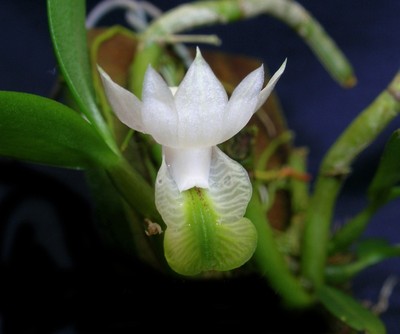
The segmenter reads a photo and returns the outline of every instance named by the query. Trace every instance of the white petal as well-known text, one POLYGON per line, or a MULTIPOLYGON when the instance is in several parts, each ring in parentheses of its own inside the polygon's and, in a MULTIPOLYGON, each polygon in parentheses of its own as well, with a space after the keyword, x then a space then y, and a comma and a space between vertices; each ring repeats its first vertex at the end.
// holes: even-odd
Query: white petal
POLYGON ((142 113, 143 123, 146 129, 158 143, 168 146, 176 146, 178 143, 177 126, 178 128, 178 119, 172 92, 163 79, 155 70, 150 67, 149 66, 145 74, 143 86, 143 99, 142 113))
POLYGON ((249 74, 248 74, 234 90, 226 108, 224 122, 224 126, 219 143, 228 140, 240 131, 249 121, 256 109, 258 99, 264 80, 264 73, 263 66, 260 67, 249 74))
POLYGON ((197 48, 197 55, 181 83, 175 95, 175 102, 179 118, 178 136, 182 147, 191 147, 212 146, 216 144, 216 137, 218 137, 223 125, 223 112, 226 106, 228 98, 224 88, 202 56, 197 48))
POLYGON ((173 148, 164 146, 163 151, 168 168, 169 167, 171 174, 177 185, 179 190, 182 191, 195 187, 204 188, 208 188, 209 184, 208 183, 210 168, 212 149, 211 147, 199 148, 173 148))
POLYGON ((285 59, 285 60, 269 81, 265 88, 260 92, 259 97, 258 103, 256 107, 256 111, 264 104, 274 88, 279 79, 283 73, 285 69, 287 61, 287 59, 285 59))
POLYGON ((212 160, 210 171, 209 182, 210 186, 208 190, 209 196, 213 201, 216 210, 219 214, 223 222, 233 222, 241 219, 244 215, 252 194, 252 186, 247 172, 242 165, 230 158, 217 147, 213 147, 212 160))
POLYGON ((125 124, 129 127, 135 130, 142 132, 146 132, 143 125, 141 114, 141 108, 142 104, 138 98, 133 94, 127 90, 115 83, 110 77, 103 69, 98 66, 98 70, 100 74, 108 101, 110 104, 113 110, 121 122, 125 124))

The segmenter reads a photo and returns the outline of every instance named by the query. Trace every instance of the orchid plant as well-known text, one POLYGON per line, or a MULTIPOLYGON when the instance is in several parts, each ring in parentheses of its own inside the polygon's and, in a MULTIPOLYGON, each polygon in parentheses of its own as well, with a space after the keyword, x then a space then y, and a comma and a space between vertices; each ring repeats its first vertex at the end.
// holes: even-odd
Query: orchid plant
POLYGON ((397 131, 389 138, 379 166, 368 190, 369 203, 366 208, 333 235, 331 229, 334 205, 352 163, 360 152, 373 141, 400 111, 400 78, 397 74, 386 90, 347 127, 323 158, 313 191, 309 190, 305 151, 293 145, 291 133, 282 122, 282 112, 274 103, 273 88, 284 76, 286 59, 264 87, 266 75, 263 64, 252 59, 239 58, 247 74, 223 76, 225 63, 217 61, 220 53, 204 52, 205 47, 189 48, 188 43, 197 45, 220 42, 215 35, 180 35, 187 30, 241 19, 246 20, 261 14, 273 15, 298 32, 335 80, 347 88, 356 83, 351 66, 344 55, 312 15, 295 0, 229 0, 189 2, 163 13, 147 1, 121 0, 104 0, 88 14, 83 0, 47 0, 50 33, 63 83, 60 98, 49 98, 18 92, 0 91, 0 155, 43 164, 84 170, 98 210, 98 225, 105 242, 146 263, 163 274, 188 278, 227 277, 232 273, 262 275, 288 308, 304 309, 321 304, 336 318, 354 330, 380 334, 386 332, 384 324, 377 315, 360 304, 344 287, 353 277, 366 268, 390 257, 400 256, 400 247, 383 242, 362 242, 359 238, 376 211, 399 196, 399 136, 397 131), (270 216, 281 189, 291 204, 287 226, 273 227, 270 216), (127 10, 127 26, 96 27, 99 20, 117 6, 127 10), (284 158, 277 158, 277 151, 285 152, 284 158), (110 51, 119 51, 118 59, 110 51))

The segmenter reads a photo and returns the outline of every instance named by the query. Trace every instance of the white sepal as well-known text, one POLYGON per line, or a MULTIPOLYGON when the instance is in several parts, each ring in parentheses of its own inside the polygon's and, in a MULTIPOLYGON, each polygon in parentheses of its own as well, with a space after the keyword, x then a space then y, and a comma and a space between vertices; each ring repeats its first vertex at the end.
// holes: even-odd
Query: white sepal
POLYGON ((136 96, 124 88, 115 83, 105 71, 99 66, 97 66, 99 72, 108 101, 121 122, 122 122, 129 127, 137 131, 146 133, 147 132, 144 126, 141 114, 142 103, 136 96))
POLYGON ((218 143, 228 140, 239 132, 248 122, 254 113, 258 102, 258 98, 264 81, 264 71, 263 66, 261 66, 246 76, 234 90, 229 100, 225 113, 224 121, 223 136, 218 143))
POLYGON ((179 118, 179 124, 177 129, 181 147, 197 147, 212 146, 217 144, 215 137, 220 133, 222 128, 225 126, 223 118, 228 99, 226 91, 198 50, 197 55, 185 76, 179 86, 175 96, 175 103, 179 118))
POLYGON ((178 117, 175 106, 174 98, 171 90, 167 85, 161 75, 154 70, 150 65, 145 73, 142 98, 143 103, 142 112, 142 116, 147 132, 152 135, 157 142, 167 146, 176 146, 179 144, 178 137, 178 117))
POLYGON ((285 60, 280 67, 274 74, 271 78, 266 86, 260 93, 258 97, 258 103, 254 112, 256 111, 264 104, 274 88, 279 79, 283 73, 285 69, 287 61, 287 59, 285 59, 285 60))

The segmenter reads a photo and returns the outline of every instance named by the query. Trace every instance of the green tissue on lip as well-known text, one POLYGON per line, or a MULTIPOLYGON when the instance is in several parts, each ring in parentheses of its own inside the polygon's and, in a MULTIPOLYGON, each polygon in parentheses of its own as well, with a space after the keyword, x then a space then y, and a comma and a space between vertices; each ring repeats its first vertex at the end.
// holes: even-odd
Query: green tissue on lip
POLYGON ((209 189, 195 187, 181 192, 173 178, 164 159, 157 176, 155 191, 155 197, 156 205, 167 227, 164 236, 164 253, 167 261, 172 269, 181 275, 197 275, 205 271, 227 271, 239 267, 251 258, 257 245, 257 230, 250 220, 244 217, 252 192, 251 184, 246 170, 238 163, 230 158, 217 147, 213 147, 209 179, 209 189))
POLYGON ((164 241, 165 255, 167 260, 172 269, 181 274, 186 275, 195 275, 209 270, 224 271, 230 270, 240 266, 250 259, 255 249, 257 241, 257 232, 251 221, 246 218, 242 218, 234 222, 222 222, 213 206, 206 189, 193 188, 183 193, 184 203, 185 221, 179 226, 166 228, 164 241))

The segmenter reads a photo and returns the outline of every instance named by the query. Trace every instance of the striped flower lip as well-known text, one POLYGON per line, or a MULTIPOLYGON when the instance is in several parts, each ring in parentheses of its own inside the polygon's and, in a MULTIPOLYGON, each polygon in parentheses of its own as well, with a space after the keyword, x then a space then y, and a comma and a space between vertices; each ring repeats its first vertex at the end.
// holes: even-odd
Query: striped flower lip
POLYGON ((99 69, 107 97, 118 118, 129 127, 137 131, 149 134, 163 147, 163 157, 180 191, 186 190, 194 187, 209 188, 209 175, 212 152, 213 147, 229 139, 239 132, 248 122, 254 113, 260 106, 264 104, 285 69, 286 60, 263 89, 264 75, 263 65, 246 76, 236 88, 229 99, 224 88, 202 56, 198 47, 196 56, 182 81, 178 87, 169 87, 161 76, 150 65, 145 74, 143 88, 142 101, 129 91, 113 82, 109 76, 100 68, 99 69))

